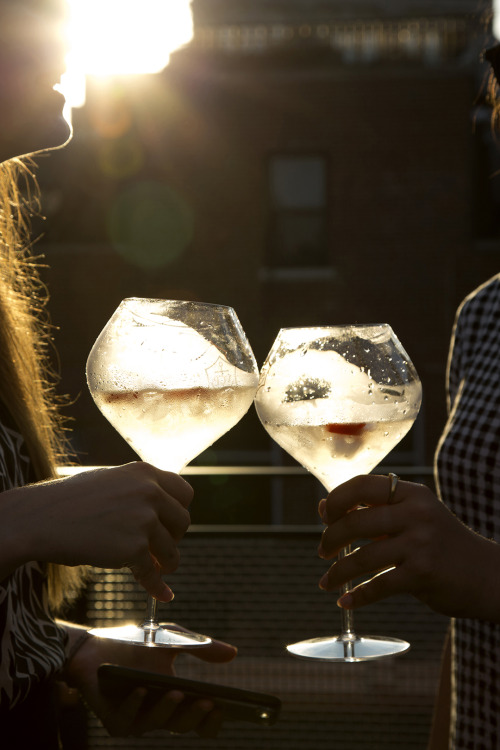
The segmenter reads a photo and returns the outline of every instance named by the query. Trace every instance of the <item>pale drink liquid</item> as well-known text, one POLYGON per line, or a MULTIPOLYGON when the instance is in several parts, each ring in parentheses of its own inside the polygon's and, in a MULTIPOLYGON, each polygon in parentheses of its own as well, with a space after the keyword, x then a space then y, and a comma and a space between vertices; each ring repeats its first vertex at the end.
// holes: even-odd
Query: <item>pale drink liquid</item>
POLYGON ((328 491, 356 475, 369 473, 409 431, 413 423, 414 419, 405 419, 390 421, 328 423, 318 425, 289 423, 274 423, 263 418, 265 428, 276 442, 319 480, 328 491))
POLYGON ((236 424, 249 408, 255 393, 255 386, 237 387, 233 386, 215 389, 196 387, 184 389, 158 390, 152 389, 120 391, 95 391, 93 395, 96 403, 104 415, 142 459, 151 463, 159 468, 178 472, 193 459, 236 424))

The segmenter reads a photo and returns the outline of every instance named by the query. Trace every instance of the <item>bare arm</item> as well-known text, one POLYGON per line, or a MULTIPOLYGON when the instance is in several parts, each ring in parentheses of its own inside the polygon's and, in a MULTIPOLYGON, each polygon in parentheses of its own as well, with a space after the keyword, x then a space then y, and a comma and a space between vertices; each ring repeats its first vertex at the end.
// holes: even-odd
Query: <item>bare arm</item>
POLYGON ((192 498, 192 488, 179 475, 161 471, 141 461, 123 466, 85 472, 69 478, 43 482, 3 492, 0 496, 0 581, 21 564, 32 560, 65 564, 70 566, 83 564, 114 568, 129 567, 138 581, 156 598, 168 602, 173 595, 159 574, 174 571, 179 561, 178 543, 188 528, 190 518, 187 509, 192 498))
POLYGON ((319 555, 330 561, 344 545, 363 539, 372 540, 345 558, 334 562, 319 584, 325 590, 337 590, 340 585, 357 577, 373 577, 355 588, 339 600, 339 605, 348 608, 363 606, 395 594, 410 593, 438 612, 454 617, 470 617, 500 623, 500 597, 498 593, 498 572, 500 568, 500 545, 470 530, 446 508, 426 486, 400 481, 397 488, 395 504, 387 505, 389 485, 387 476, 359 476, 335 489, 320 506, 320 513, 327 526, 323 534, 319 555))

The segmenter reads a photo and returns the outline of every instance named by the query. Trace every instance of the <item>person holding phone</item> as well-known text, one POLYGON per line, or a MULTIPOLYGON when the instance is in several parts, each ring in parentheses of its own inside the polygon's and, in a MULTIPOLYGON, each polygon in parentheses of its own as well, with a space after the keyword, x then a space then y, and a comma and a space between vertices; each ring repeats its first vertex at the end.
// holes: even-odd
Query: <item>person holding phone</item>
MULTIPOLYGON (((140 462, 59 479, 54 466, 66 456, 65 429, 60 417, 47 356, 50 339, 44 311, 44 296, 30 252, 28 217, 36 207, 33 155, 65 144, 72 136, 62 114, 64 99, 54 88, 65 68, 61 30, 65 8, 64 0, 0 0, 0 650, 0 746, 5 747, 32 747, 41 750, 59 749, 56 697, 57 682, 62 679, 78 690, 113 735, 138 734, 157 728, 214 736, 222 719, 212 700, 187 701, 179 690, 165 692, 155 703, 147 702, 144 688, 134 689, 118 702, 103 694, 96 674, 100 663, 110 662, 172 675, 177 650, 137 648, 94 638, 76 625, 55 619, 55 613, 80 589, 83 565, 117 568, 127 566, 147 591, 161 601, 170 601, 172 593, 160 575, 175 569, 179 561, 178 544, 188 527, 192 489, 181 477, 140 462)), ((206 661, 225 662, 235 657, 236 649, 226 643, 215 642, 195 654, 206 661)))

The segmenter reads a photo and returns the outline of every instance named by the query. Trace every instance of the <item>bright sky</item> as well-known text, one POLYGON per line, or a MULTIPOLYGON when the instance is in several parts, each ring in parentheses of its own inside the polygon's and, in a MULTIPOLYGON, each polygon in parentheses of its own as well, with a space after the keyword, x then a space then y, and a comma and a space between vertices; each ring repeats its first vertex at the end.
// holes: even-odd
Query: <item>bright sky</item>
POLYGON ((493 26, 493 31, 496 39, 500 39, 500 0, 493 0, 494 17, 493 26))
POLYGON ((82 106, 85 98, 85 76, 90 74, 99 76, 153 73, 159 72, 168 64, 170 52, 190 41, 193 33, 190 0, 66 0, 69 6, 69 21, 68 28, 69 50, 67 61, 67 71, 60 87, 66 97, 69 107, 82 106))

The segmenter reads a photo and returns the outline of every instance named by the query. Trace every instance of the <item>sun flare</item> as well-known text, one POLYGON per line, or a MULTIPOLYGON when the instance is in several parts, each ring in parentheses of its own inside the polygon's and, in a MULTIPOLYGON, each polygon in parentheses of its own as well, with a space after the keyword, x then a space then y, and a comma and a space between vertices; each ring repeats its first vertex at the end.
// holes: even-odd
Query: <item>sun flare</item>
POLYGON ((69 108, 83 105, 85 98, 85 79, 87 75, 101 76, 151 74, 161 71, 169 62, 170 53, 190 41, 193 34, 193 27, 190 0, 67 0, 69 8, 67 32, 68 42, 67 70, 62 79, 60 89, 65 96, 69 108))

